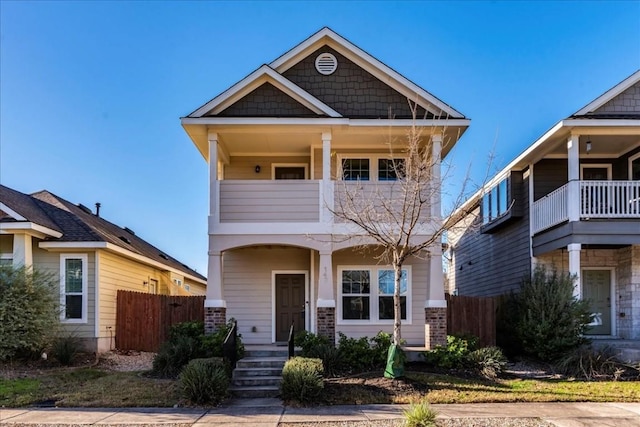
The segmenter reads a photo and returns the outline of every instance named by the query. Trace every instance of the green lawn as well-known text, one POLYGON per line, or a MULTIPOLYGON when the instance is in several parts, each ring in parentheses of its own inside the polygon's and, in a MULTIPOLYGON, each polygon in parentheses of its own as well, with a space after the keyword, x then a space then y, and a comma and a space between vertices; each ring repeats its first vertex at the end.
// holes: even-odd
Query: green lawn
MULTIPOLYGON (((426 384, 425 392, 381 392, 368 384, 350 384, 331 391, 329 404, 407 403, 421 398, 431 403, 528 402, 575 401, 604 402, 610 401, 631 402, 640 402, 640 381, 592 381, 509 379, 490 381, 479 379, 469 379, 437 374, 418 372, 408 372, 406 376, 416 384, 426 384)), ((66 369, 40 372, 35 378, 0 379, 0 406, 11 407, 26 406, 45 401, 53 401, 57 406, 78 407, 170 407, 181 402, 176 381, 143 377, 137 372, 115 372, 92 368, 66 369)))

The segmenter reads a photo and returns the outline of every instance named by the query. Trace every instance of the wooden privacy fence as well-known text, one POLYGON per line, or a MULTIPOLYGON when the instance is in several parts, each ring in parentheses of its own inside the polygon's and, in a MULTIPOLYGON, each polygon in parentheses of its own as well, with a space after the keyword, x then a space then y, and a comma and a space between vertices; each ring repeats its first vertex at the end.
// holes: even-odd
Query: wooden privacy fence
POLYGON ((204 321, 204 296, 179 296, 159 295, 117 290, 116 333, 115 341, 117 350, 133 350, 155 352, 168 337, 171 325, 182 322, 191 321, 204 321))
POLYGON ((483 297, 455 296, 446 294, 446 299, 448 303, 447 316, 447 335, 460 334, 470 334, 479 337, 481 346, 496 346, 496 323, 497 299, 492 297, 483 297))

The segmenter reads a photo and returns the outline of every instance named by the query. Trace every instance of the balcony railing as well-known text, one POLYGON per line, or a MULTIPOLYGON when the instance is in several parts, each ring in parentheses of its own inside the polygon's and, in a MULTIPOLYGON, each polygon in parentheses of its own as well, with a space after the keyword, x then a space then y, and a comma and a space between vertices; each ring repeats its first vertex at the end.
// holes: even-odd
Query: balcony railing
MULTIPOLYGON (((601 218, 605 219, 622 218, 640 218, 640 181, 579 181, 579 200, 580 206, 579 213, 580 219, 601 218)), ((569 185, 566 184, 534 202, 531 214, 532 232, 536 233, 568 220, 569 185)))

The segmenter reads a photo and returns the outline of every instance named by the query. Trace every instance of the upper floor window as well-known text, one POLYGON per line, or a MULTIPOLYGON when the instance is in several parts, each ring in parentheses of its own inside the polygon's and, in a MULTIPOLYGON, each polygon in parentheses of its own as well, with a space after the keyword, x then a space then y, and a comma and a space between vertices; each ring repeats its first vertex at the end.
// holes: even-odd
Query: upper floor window
POLYGON ((509 207, 508 198, 509 200, 508 189, 508 178, 505 178, 490 189, 482 198, 482 212, 483 224, 486 224, 501 216, 506 213, 509 207))
POLYGON ((342 179, 346 181, 395 181, 404 175, 405 163, 405 158, 390 158, 385 155, 377 155, 365 157, 340 157, 341 173, 342 179))
POLYGON ((62 311, 60 320, 71 323, 79 323, 87 321, 88 276, 88 258, 86 254, 60 254, 60 265, 61 279, 60 286, 62 311))

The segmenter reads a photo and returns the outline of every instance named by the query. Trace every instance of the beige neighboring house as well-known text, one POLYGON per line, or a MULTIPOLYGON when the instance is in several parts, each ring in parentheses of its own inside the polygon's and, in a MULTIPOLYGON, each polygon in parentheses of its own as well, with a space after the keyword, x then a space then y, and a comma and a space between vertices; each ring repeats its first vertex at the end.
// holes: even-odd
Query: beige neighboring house
POLYGON ((120 227, 102 218, 83 205, 75 205, 47 191, 42 191, 29 195, 0 185, 0 264, 19 266, 31 266, 60 276, 60 302, 62 306, 60 321, 65 332, 72 333, 83 339, 88 350, 101 352, 110 350, 115 345, 116 325, 116 294, 118 290, 175 295, 204 295, 206 290, 206 278, 182 263, 138 237, 132 229, 120 227))
MULTIPOLYGON (((392 187, 395 177, 390 167, 392 159, 401 157, 407 131, 413 123, 424 128, 424 140, 433 136, 434 176, 439 177, 440 159, 447 155, 458 137, 469 127, 468 118, 328 28, 324 28, 268 64, 264 65, 181 120, 183 127, 209 166, 210 192, 208 288, 205 305, 207 329, 213 329, 233 316, 246 344, 269 344, 286 341, 290 325, 335 339, 340 331, 350 337, 375 336, 380 330, 391 332, 393 319, 391 266, 377 263, 373 246, 367 255, 355 250, 353 241, 336 241, 332 236, 353 233, 347 225, 334 220, 331 210, 348 185, 392 187), (407 100, 418 102, 418 113, 415 122, 407 100), (395 139, 394 156, 390 155, 389 138, 395 139)), ((441 246, 439 242, 423 257, 406 261, 403 283, 403 337, 409 345, 442 344, 446 338, 446 304, 443 285, 441 246)), ((432 215, 421 224, 423 236, 433 224, 440 224, 440 194, 432 196, 432 215)))

